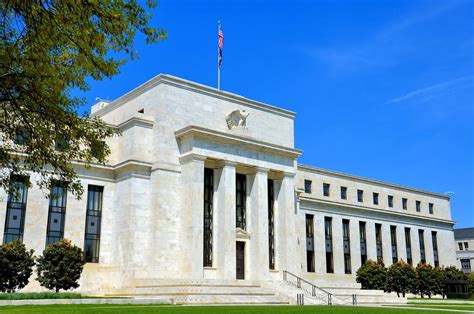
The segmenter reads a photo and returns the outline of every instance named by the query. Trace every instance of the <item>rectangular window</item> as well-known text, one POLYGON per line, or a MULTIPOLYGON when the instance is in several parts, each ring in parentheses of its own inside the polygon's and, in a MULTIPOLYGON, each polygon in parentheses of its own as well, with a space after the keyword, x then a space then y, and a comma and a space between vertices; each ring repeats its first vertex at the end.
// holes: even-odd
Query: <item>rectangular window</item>
POLYGON ((411 232, 410 228, 405 228, 405 239, 406 245, 407 259, 407 263, 411 265, 412 265, 412 258, 411 241, 411 232))
POLYGON ((392 195, 388 195, 388 205, 389 207, 393 207, 393 197, 392 195))
POLYGON ((28 189, 28 178, 26 177, 16 176, 11 178, 12 192, 8 196, 3 242, 4 245, 14 240, 23 240, 24 226, 28 189))
POLYGON ((357 190, 357 196, 358 202, 363 202, 363 190, 357 190))
POLYGON ((343 233, 343 240, 344 260, 344 264, 345 274, 351 274, 351 262, 350 241, 350 221, 345 219, 342 221, 343 233))
POLYGON ((29 131, 25 128, 21 127, 16 130, 14 140, 14 144, 21 145, 25 145, 29 143, 31 137, 29 131))
POLYGON ((379 203, 379 194, 377 193, 373 193, 373 203, 374 205, 378 205, 379 203))
POLYGON ((334 271, 333 253, 332 236, 332 218, 330 217, 325 217, 325 233, 326 255, 326 269, 327 273, 333 273, 334 271))
POLYGON ((330 184, 326 183, 323 183, 323 195, 327 197, 331 196, 330 195, 330 184))
POLYGON ((463 251, 461 250, 463 250, 463 245, 461 241, 459 244, 458 242, 459 250, 463 251))
POLYGON ((100 244, 101 228, 101 222, 103 198, 103 186, 89 185, 88 188, 87 202, 86 217, 85 238, 84 247, 85 261, 92 263, 98 263, 99 261, 100 244))
POLYGON ((364 265, 367 261, 367 256, 366 237, 366 223, 362 221, 360 221, 359 224, 360 244, 361 264, 362 265, 364 265))
POLYGON ((246 175, 240 174, 236 174, 236 227, 246 231, 246 196, 247 198, 246 191, 246 175))
POLYGON ((275 227, 274 220, 274 200, 275 202, 274 193, 274 181, 269 178, 267 182, 268 192, 268 226, 269 248, 269 269, 274 270, 275 268, 275 230, 274 225, 275 227))
POLYGON ((204 168, 204 218, 203 225, 204 229, 203 240, 203 267, 213 267, 213 208, 214 180, 214 170, 209 168, 204 168))
POLYGON ((340 195, 341 199, 347 199, 347 187, 345 187, 341 186, 340 189, 340 195))
POLYGON ((464 246, 465 250, 468 250, 469 249, 468 242, 464 242, 464 246))
POLYGON ((64 238, 64 228, 66 208, 67 192, 66 184, 61 182, 57 182, 53 184, 51 189, 50 196, 48 216, 48 222, 46 238, 46 246, 52 243, 54 243, 64 238))
POLYGON ((307 213, 306 218, 306 240, 307 262, 307 271, 310 272, 314 272, 315 270, 314 255, 314 230, 313 215, 308 215, 307 213))
POLYGON ((421 202, 417 200, 416 203, 416 211, 419 212, 421 211, 421 202))
POLYGON ((434 214, 434 204, 433 203, 429 203, 429 214, 434 214))
POLYGON ((377 259, 377 261, 383 261, 383 257, 382 240, 382 225, 380 224, 375 224, 376 245, 377 259))
POLYGON ((421 263, 426 263, 425 247, 424 238, 424 230, 418 230, 419 240, 420 251, 420 255, 421 263))
POLYGON ((309 194, 311 193, 311 189, 312 181, 310 180, 304 180, 304 192, 309 194))
POLYGON ((405 210, 407 210, 407 202, 408 202, 407 198, 402 198, 402 208, 405 210))
POLYGON ((397 241, 396 226, 390 226, 391 238, 392 257, 392 263, 394 263, 394 264, 398 262, 398 258, 397 241))
POLYGON ((437 232, 433 231, 432 232, 432 244, 433 248, 434 264, 435 267, 439 267, 439 262, 438 249, 437 236, 437 232))
POLYGON ((460 262, 461 262, 461 266, 462 270, 466 273, 471 273, 471 269, 470 260, 468 259, 461 259, 460 262))

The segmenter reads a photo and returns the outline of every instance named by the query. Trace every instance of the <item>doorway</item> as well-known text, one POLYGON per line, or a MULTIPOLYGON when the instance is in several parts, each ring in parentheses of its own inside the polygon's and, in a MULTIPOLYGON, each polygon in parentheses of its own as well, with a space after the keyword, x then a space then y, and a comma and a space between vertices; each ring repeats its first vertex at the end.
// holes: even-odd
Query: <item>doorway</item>
POLYGON ((241 279, 241 280, 245 279, 245 242, 236 242, 236 279, 241 279))

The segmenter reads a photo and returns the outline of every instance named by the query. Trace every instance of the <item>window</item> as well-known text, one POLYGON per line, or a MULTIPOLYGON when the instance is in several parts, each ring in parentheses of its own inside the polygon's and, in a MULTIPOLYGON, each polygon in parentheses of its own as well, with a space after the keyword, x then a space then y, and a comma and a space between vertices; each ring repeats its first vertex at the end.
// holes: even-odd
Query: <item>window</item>
POLYGON ((333 273, 334 271, 333 251, 332 240, 332 218, 330 217, 325 217, 325 233, 326 255, 326 272, 329 273, 333 273))
POLYGON ((25 128, 21 127, 16 130, 14 140, 14 144, 21 145, 25 145, 29 142, 31 137, 29 131, 25 128))
POLYGON ((48 222, 46 238, 46 246, 50 244, 54 243, 64 238, 64 228, 66 208, 67 192, 66 184, 62 182, 55 182, 51 188, 49 204, 48 218, 48 222))
POLYGON ((63 152, 68 149, 69 143, 69 141, 65 138, 61 136, 58 136, 55 141, 55 150, 59 152, 63 152))
POLYGON ((392 195, 388 195, 388 205, 389 207, 393 207, 393 197, 392 195))
POLYGON ((419 212, 421 211, 421 202, 417 200, 416 203, 416 211, 419 212))
POLYGON ((275 268, 275 243, 274 220, 274 181, 269 178, 267 182, 268 192, 268 226, 269 248, 269 269, 274 270, 275 268))
POLYGON ((421 263, 426 263, 425 247, 424 238, 424 230, 418 230, 419 240, 420 251, 420 255, 421 263))
POLYGON ((12 192, 8 196, 3 242, 4 245, 14 240, 18 240, 22 241, 23 237, 25 216, 28 190, 28 178, 26 177, 16 176, 11 178, 12 192))
POLYGON ((245 230, 246 228, 246 175, 240 174, 236 174, 236 227, 245 230))
POLYGON ((95 142, 95 141, 90 145, 91 153, 92 157, 97 158, 103 158, 105 145, 105 141, 99 141, 95 142))
POLYGON ((310 180, 305 180, 304 183, 304 192, 309 194, 310 192, 311 194, 311 189, 312 181, 310 180))
POLYGON ((391 239, 392 257, 392 263, 396 264, 398 260, 397 241, 396 226, 390 226, 391 239))
POLYGON ((463 246, 462 242, 460 242, 458 243, 459 249, 460 250, 462 251, 463 250, 463 246))
POLYGON ((376 243, 377 261, 383 261, 382 239, 382 225, 380 224, 375 224, 376 243))
POLYGON ((374 205, 378 205, 379 203, 379 194, 377 193, 373 193, 373 203, 374 205))
POLYGON ((429 214, 434 214, 434 204, 433 203, 429 203, 429 214))
POLYGON ((323 195, 329 197, 330 195, 330 184, 326 183, 324 183, 323 186, 323 195))
POLYGON ((366 238, 366 223, 362 221, 360 221, 359 224, 360 244, 361 264, 362 265, 364 265, 367 261, 367 257, 366 238))
POLYGON ((363 202, 363 190, 357 190, 357 196, 358 202, 363 202))
POLYGON ((462 259, 460 260, 461 262, 461 266, 462 270, 466 273, 471 273, 471 269, 470 260, 468 259, 462 259))
POLYGON ((307 262, 307 271, 310 272, 314 272, 315 270, 314 257, 314 232, 313 215, 308 215, 307 213, 306 218, 306 240, 307 262))
POLYGON ((138 113, 144 114, 144 109, 143 108, 139 110, 138 109, 138 113))
POLYGON ((434 261, 434 265, 435 267, 439 267, 438 247, 437 238, 437 232, 433 231, 432 232, 432 243, 433 251, 434 261))
POLYGON ((345 274, 351 274, 351 264, 350 243, 350 221, 345 219, 342 221, 343 233, 343 244, 344 260, 344 264, 345 274))
POLYGON ((340 195, 341 199, 347 199, 347 187, 345 187, 341 186, 340 189, 340 195))
POLYGON ((469 250, 468 242, 464 242, 464 246, 465 250, 469 250))
POLYGON ((101 228, 101 221, 103 197, 103 187, 101 186, 89 185, 88 188, 86 216, 85 241, 84 246, 85 261, 92 263, 98 263, 99 261, 100 244, 101 228))
POLYGON ((411 265, 412 265, 412 259, 411 242, 411 232, 410 228, 405 228, 405 239, 406 245, 407 259, 407 263, 411 265))
POLYGON ((204 171, 204 218, 203 225, 204 223, 203 246, 203 267, 212 267, 213 263, 213 209, 214 179, 214 170, 209 168, 205 168, 204 171))
POLYGON ((408 202, 407 198, 402 198, 402 208, 405 210, 407 210, 407 202, 408 202))

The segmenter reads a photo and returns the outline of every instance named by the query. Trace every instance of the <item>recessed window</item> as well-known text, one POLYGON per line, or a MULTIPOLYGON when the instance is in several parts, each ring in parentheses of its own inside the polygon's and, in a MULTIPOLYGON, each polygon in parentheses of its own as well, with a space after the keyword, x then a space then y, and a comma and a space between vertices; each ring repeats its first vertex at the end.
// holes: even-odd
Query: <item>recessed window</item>
POLYGON ((357 198, 358 202, 363 202, 363 190, 357 190, 357 198))
POLYGON ((15 133, 14 142, 15 144, 20 145, 25 145, 29 143, 31 137, 29 131, 25 128, 18 128, 15 133))
POLYGON ((373 193, 373 203, 374 205, 378 205, 379 203, 379 194, 377 193, 373 193))
POLYGON ((429 203, 429 214, 433 214, 434 212, 434 204, 433 203, 429 203))
POLYGON ((347 199, 347 187, 345 187, 341 186, 340 189, 340 195, 341 199, 347 199))
POLYGON ((138 113, 144 114, 144 109, 143 108, 139 110, 138 109, 138 113))
POLYGON ((417 200, 416 203, 416 211, 419 212, 421 211, 421 202, 417 200))
POLYGON ((460 243, 458 243, 459 250, 463 250, 463 245, 460 241, 460 243))
POLYGON ((468 242, 464 242, 464 246, 465 250, 468 250, 469 249, 468 242))
POLYGON ((402 208, 405 210, 407 210, 407 204, 408 200, 406 198, 402 198, 402 208))
POLYGON ((329 197, 330 195, 330 184, 327 183, 323 183, 323 195, 329 197))
POLYGON ((388 195, 388 205, 389 207, 393 207, 393 197, 392 195, 388 195))
POLYGON ((304 192, 307 193, 311 193, 311 189, 312 181, 310 180, 305 180, 304 183, 304 192))
POLYGON ((461 266, 462 270, 466 273, 471 273, 471 269, 470 260, 468 259, 461 259, 460 262, 461 262, 461 266))

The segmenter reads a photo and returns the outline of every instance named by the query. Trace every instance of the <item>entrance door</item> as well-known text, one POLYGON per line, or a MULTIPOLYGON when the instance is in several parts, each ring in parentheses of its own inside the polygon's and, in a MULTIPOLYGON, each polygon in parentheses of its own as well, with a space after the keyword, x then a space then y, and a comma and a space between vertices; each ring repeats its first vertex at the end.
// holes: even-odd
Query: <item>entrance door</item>
POLYGON ((236 279, 245 279, 245 271, 244 267, 245 261, 245 242, 236 242, 236 279))

